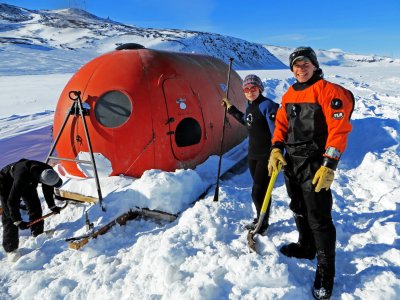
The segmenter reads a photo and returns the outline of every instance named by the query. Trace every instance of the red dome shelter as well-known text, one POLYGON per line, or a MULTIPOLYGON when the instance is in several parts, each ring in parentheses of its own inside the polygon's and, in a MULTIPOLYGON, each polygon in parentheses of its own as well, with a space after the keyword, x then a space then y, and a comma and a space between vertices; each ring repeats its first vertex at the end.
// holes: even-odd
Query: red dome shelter
MULTIPOLYGON (((64 89, 59 99, 54 118, 54 136, 59 132, 72 103, 68 95, 72 91, 80 91, 83 106, 89 109, 89 114, 85 117, 94 153, 105 158, 110 164, 109 176, 123 174, 139 178, 146 169, 157 169, 172 171, 179 168, 193 168, 204 161, 211 155, 219 155, 224 113, 221 100, 225 95, 228 65, 215 58, 203 55, 152 50, 136 44, 126 44, 87 63, 72 77, 64 89)), ((79 153, 89 153, 81 117, 72 117, 66 123, 56 147, 58 156, 73 159, 78 158, 79 153)), ((233 120, 226 125, 224 139, 224 152, 241 142, 246 137, 246 128, 233 120)), ((238 74, 231 70, 229 97, 239 109, 244 110, 246 101, 242 91, 242 81, 238 74)), ((69 174, 81 177, 85 177, 76 162, 64 161, 61 163, 69 174)))

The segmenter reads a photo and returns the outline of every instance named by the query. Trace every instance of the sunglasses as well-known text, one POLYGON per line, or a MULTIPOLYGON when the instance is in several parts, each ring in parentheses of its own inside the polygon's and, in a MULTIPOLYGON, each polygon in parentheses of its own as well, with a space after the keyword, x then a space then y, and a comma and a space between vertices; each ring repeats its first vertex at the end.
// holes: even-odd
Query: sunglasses
POLYGON ((257 86, 253 86, 251 87, 247 87, 243 89, 243 92, 246 93, 252 92, 252 93, 257 91, 259 88, 257 86))

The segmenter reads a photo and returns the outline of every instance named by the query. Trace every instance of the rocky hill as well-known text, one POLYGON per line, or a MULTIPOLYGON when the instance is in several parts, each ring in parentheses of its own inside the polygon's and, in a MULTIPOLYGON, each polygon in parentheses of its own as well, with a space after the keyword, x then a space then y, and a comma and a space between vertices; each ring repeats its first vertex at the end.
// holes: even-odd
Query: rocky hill
POLYGON ((5 4, 0 4, 0 45, 20 45, 44 51, 53 50, 67 50, 82 51, 86 53, 91 52, 94 56, 114 49, 121 44, 130 42, 139 43, 148 48, 206 54, 216 57, 224 61, 228 61, 230 56, 234 58, 234 68, 239 69, 276 69, 287 68, 284 64, 268 51, 263 45, 232 37, 217 34, 193 31, 166 29, 143 28, 131 25, 122 24, 108 19, 103 19, 78 9, 48 10, 29 10, 5 4))
MULTIPOLYGON (((138 43, 148 48, 181 52, 198 53, 214 56, 228 63, 230 57, 234 58, 234 69, 239 70, 287 69, 288 57, 293 48, 265 45, 250 42, 238 38, 212 33, 184 30, 145 28, 124 24, 108 19, 101 18, 79 9, 45 10, 30 10, 6 4, 0 3, 0 60, 13 61, 13 68, 0 65, 0 75, 9 75, 25 73, 30 74, 65 73, 73 73, 84 64, 96 56, 112 50, 124 43, 138 43), (52 67, 48 68, 48 61, 52 67)), ((326 50, 315 49, 322 66, 354 66, 379 62, 388 63, 400 63, 400 59, 395 59, 373 55, 362 55, 346 53, 338 49, 326 50)))

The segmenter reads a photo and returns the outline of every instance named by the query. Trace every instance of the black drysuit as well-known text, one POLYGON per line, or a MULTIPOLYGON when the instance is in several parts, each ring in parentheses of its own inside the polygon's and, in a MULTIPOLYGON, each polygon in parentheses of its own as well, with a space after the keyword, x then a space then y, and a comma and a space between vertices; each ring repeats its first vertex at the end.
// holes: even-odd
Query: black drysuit
MULTIPOLYGON (((6 252, 10 252, 16 250, 19 244, 18 231, 18 227, 14 225, 14 222, 21 221, 20 204, 22 198, 27 208, 30 222, 42 217, 42 209, 40 200, 36 189, 40 180, 40 176, 43 170, 48 169, 52 167, 40 161, 22 159, 19 161, 5 166, 0 172, 0 198, 3 209, 2 219, 3 229, 3 247, 6 252)), ((53 196, 54 192, 54 187, 42 184, 43 195, 49 208, 55 205, 53 196)), ((32 235, 36 236, 43 233, 44 225, 44 220, 30 227, 32 235)))
MULTIPOLYGON (((270 152, 272 135, 274 131, 276 113, 279 105, 260 94, 258 98, 253 101, 248 101, 248 102, 245 114, 238 110, 235 106, 231 106, 228 111, 236 120, 245 125, 248 131, 249 138, 248 159, 249 169, 253 180, 252 193, 252 199, 257 211, 257 219, 258 219, 265 195, 270 179, 268 175, 268 161, 270 152)), ((271 201, 270 202, 265 217, 264 222, 268 223, 271 201)))

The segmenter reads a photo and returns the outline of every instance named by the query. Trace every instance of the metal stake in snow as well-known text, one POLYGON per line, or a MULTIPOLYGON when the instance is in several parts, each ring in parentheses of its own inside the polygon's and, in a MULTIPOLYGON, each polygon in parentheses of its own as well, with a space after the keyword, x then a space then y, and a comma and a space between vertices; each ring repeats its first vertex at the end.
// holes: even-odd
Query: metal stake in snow
MULTIPOLYGON (((219 182, 221 165, 223 146, 224 136, 226 120, 227 111, 227 107, 225 106, 224 112, 223 125, 222 129, 222 133, 220 149, 220 154, 219 158, 218 171, 216 185, 214 197, 213 201, 218 203, 219 195, 219 182)), ((229 93, 230 77, 233 58, 230 58, 227 81, 226 92, 226 98, 228 98, 229 93)))

